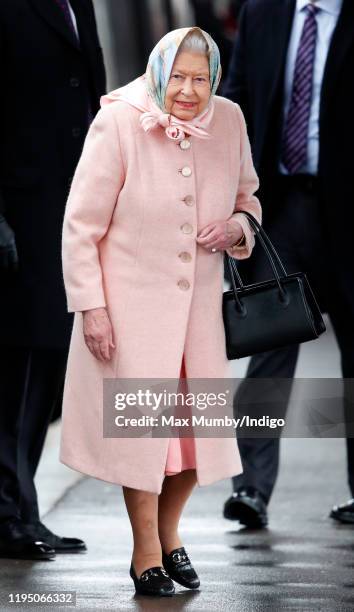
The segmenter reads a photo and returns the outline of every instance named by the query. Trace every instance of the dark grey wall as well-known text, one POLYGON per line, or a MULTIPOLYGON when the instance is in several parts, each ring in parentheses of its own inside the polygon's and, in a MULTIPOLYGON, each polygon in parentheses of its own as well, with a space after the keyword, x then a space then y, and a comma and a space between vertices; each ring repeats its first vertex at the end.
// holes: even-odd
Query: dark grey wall
POLYGON ((108 90, 116 88, 130 81, 144 72, 149 54, 157 41, 169 30, 186 25, 190 25, 189 0, 135 0, 94 0, 95 10, 101 42, 103 48, 108 80, 108 90))

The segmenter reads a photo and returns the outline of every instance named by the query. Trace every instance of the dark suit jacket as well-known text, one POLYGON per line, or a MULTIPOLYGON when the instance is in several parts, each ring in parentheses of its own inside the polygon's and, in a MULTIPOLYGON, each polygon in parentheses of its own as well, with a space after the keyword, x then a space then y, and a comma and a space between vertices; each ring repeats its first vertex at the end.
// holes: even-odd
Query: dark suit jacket
MULTIPOLYGON (((279 204, 273 194, 274 178, 278 171, 282 117, 285 62, 295 7, 295 0, 247 0, 241 12, 239 32, 235 44, 229 72, 222 94, 239 103, 245 115, 250 137, 255 166, 259 174, 261 187, 259 195, 262 201, 265 224, 270 220, 279 204)), ((339 269, 341 285, 347 290, 354 277, 354 159, 353 155, 354 133, 354 4, 353 0, 345 0, 332 38, 325 68, 321 94, 319 131, 320 135, 320 146, 318 176, 321 202, 323 206, 323 219, 329 247, 332 251, 332 259, 339 269)), ((353 300, 353 289, 348 292, 353 300)))
POLYGON ((5 217, 15 232, 20 263, 19 273, 1 281, 0 322, 0 340, 2 344, 60 348, 68 346, 72 323, 72 315, 67 314, 61 262, 61 236, 63 215, 70 182, 80 155, 88 126, 88 107, 94 115, 99 108, 99 98, 106 90, 104 64, 91 0, 71 0, 80 36, 80 47, 55 0, 0 0, 0 51, 2 96, 0 102, 0 196, 5 217))

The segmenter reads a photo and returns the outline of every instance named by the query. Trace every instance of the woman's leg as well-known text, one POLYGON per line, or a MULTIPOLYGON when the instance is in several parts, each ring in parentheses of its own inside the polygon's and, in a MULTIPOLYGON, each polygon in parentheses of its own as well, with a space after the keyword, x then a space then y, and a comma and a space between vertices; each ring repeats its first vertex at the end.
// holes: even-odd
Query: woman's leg
POLYGON ((173 476, 165 476, 160 495, 123 486, 123 494, 132 528, 134 545, 132 560, 138 578, 144 570, 154 566, 162 565, 162 554, 161 547, 167 555, 174 549, 180 547, 182 543, 178 535, 178 525, 184 507, 197 481, 195 469, 183 471, 173 476))
MULTIPOLYGON (((178 535, 178 525, 184 506, 190 495, 197 481, 195 469, 189 469, 172 476, 165 476, 160 495, 123 486, 123 493, 132 528, 134 545, 132 560, 138 578, 145 569, 162 564, 162 548, 167 554, 172 550, 182 545, 178 535)), ((184 359, 182 359, 181 378, 185 379, 185 372, 184 359)))
POLYGON ((138 577, 148 568, 162 565, 162 555, 158 527, 158 495, 156 494, 123 486, 123 493, 126 505, 132 528, 134 545, 132 560, 135 571, 138 577))
MULTIPOLYGON (((178 526, 183 509, 197 481, 196 469, 186 469, 175 475, 165 476, 158 502, 158 527, 160 540, 163 551, 167 554, 176 548, 182 546, 178 533, 178 526)), ((180 375, 180 391, 186 393, 188 390, 187 380, 184 357, 183 354, 180 375)))
POLYGON ((158 498, 158 530, 161 546, 163 551, 168 555, 173 549, 183 546, 178 534, 178 527, 180 518, 184 507, 197 481, 196 473, 196 469, 189 469, 172 476, 166 476, 163 482, 162 490, 158 498))

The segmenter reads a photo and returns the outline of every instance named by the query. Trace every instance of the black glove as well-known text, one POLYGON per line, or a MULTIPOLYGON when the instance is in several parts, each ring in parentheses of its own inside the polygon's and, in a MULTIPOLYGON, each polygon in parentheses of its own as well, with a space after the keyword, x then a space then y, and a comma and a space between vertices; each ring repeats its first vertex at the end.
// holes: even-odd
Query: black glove
POLYGON ((18 269, 18 255, 16 246, 14 233, 13 231, 2 214, 0 212, 0 270, 5 270, 9 271, 18 269))

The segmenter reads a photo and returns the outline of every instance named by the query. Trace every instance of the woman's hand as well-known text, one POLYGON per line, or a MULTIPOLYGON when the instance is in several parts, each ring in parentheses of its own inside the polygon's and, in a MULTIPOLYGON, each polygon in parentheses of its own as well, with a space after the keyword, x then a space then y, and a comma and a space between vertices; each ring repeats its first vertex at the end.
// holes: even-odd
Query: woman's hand
POLYGON ((213 222, 204 227, 197 236, 197 242, 203 247, 208 250, 215 249, 219 251, 229 248, 239 241, 243 234, 242 226, 237 222, 233 223, 232 225, 225 220, 213 222))
POLYGON ((113 341, 113 332, 111 322, 105 308, 101 307, 83 312, 83 331, 86 344, 92 354, 100 361, 108 361, 111 357, 111 349, 115 348, 113 341))

